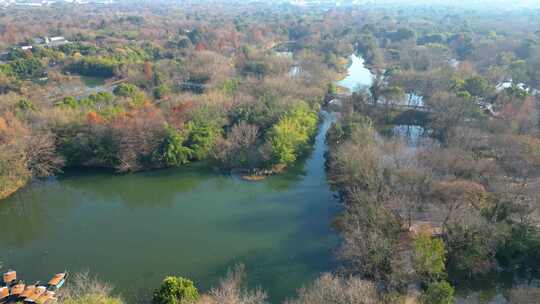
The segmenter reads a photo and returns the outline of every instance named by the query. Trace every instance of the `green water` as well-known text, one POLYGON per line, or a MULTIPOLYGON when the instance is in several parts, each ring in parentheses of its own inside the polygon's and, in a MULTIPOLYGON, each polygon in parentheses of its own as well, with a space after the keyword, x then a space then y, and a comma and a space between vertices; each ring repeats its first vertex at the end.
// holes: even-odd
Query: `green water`
POLYGON ((106 78, 96 77, 85 76, 81 76, 81 79, 85 85, 89 88, 94 88, 99 87, 105 85, 106 81, 106 78))
POLYGON ((66 269, 71 272, 88 270, 111 283, 130 303, 143 302, 166 275, 179 275, 192 278, 202 290, 213 286, 235 263, 245 263, 251 286, 259 285, 268 291, 274 303, 293 295, 297 288, 317 277, 320 272, 332 270, 335 265, 332 252, 338 241, 336 233, 331 230, 331 221, 339 208, 326 182, 324 168, 325 134, 332 120, 327 113, 324 117, 313 150, 308 157, 286 173, 260 182, 247 182, 232 176, 220 174, 200 164, 173 170, 166 170, 127 175, 115 175, 108 172, 85 172, 67 173, 60 178, 33 184, 7 200, 0 202, 0 259, 6 268, 16 269, 23 278, 29 282, 48 279, 52 274, 66 269))

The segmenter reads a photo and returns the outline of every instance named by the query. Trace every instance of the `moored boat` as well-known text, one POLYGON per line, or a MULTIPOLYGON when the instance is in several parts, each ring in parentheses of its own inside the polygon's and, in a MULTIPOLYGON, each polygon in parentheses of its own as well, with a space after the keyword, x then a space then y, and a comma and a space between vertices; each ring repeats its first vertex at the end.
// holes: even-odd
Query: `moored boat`
POLYGON ((41 297, 47 290, 45 286, 39 286, 34 289, 33 293, 24 300, 24 303, 35 303, 37 299, 41 297))
POLYGON ((59 273, 57 274, 48 282, 47 289, 51 291, 55 291, 62 287, 65 282, 69 273, 65 272, 63 273, 59 273))
POLYGON ((4 273, 0 287, 0 304, 12 304, 16 303, 39 304, 50 304, 57 303, 56 291, 64 285, 66 281, 68 272, 65 272, 56 274, 51 280, 43 284, 38 282, 32 285, 27 285, 17 279, 17 274, 14 270, 4 273))
POLYGON ((22 298, 26 298, 33 294, 33 293, 36 288, 36 286, 34 285, 28 285, 30 286, 26 286, 25 290, 21 293, 20 297, 22 298))
POLYGON ((6 287, 1 287, 0 290, 0 303, 4 303, 4 302, 9 296, 9 289, 6 287))
POLYGON ((11 287, 10 291, 10 295, 13 297, 18 297, 24 292, 25 288, 25 284, 19 282, 11 287))
POLYGON ((49 301, 55 298, 55 292, 51 291, 47 291, 39 297, 35 302, 38 304, 44 304, 48 301, 49 301))
POLYGON ((16 271, 12 271, 12 270, 3 274, 3 282, 5 286, 9 286, 12 283, 17 279, 17 275, 16 271))

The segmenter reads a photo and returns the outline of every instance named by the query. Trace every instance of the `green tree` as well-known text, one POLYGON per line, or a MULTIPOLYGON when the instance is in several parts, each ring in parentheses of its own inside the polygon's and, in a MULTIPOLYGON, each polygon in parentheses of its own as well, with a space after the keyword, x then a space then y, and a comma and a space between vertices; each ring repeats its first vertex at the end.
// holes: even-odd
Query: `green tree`
POLYGON ((78 102, 76 98, 71 96, 68 96, 59 101, 55 103, 55 106, 64 107, 68 107, 73 109, 77 108, 78 104, 78 102))
POLYGON ((22 111, 31 111, 35 110, 35 107, 33 103, 27 99, 26 98, 22 98, 24 99, 19 100, 17 104, 17 108, 22 111))
POLYGON ((197 289, 192 281, 181 277, 166 277, 163 282, 160 288, 155 291, 153 295, 152 304, 186 304, 193 303, 199 298, 199 294, 197 289))
POLYGON ((210 152, 219 134, 219 129, 212 124, 208 122, 198 121, 192 121, 187 124, 187 129, 189 133, 187 138, 186 145, 193 151, 192 157, 197 160, 201 160, 205 158, 210 152))
POLYGON ((162 159, 166 165, 172 167, 177 167, 189 163, 192 156, 193 152, 189 147, 184 146, 185 138, 184 134, 173 127, 169 125, 165 125, 165 137, 160 149, 158 153, 158 158, 162 159))
POLYGON ((44 67, 42 62, 35 58, 30 59, 20 59, 15 61, 11 63, 11 70, 16 74, 18 78, 25 79, 33 78, 41 76, 44 72, 44 67))
POLYGON ((454 304, 454 289, 447 281, 443 280, 444 281, 439 281, 431 283, 428 287, 424 294, 423 303, 428 304, 454 304))
POLYGON ((413 261, 416 272, 426 280, 441 278, 445 273, 446 249, 445 251, 444 242, 440 239, 436 239, 427 234, 422 234, 416 238, 413 243, 413 261))
POLYGON ((170 94, 172 91, 170 87, 166 85, 162 84, 163 85, 160 85, 155 88, 153 93, 155 98, 157 99, 161 99, 170 94))
POLYGON ((136 86, 132 84, 126 83, 122 83, 115 88, 113 92, 115 96, 127 97, 132 99, 134 103, 140 103, 144 101, 144 95, 142 91, 136 86))
POLYGON ((274 125, 270 131, 270 140, 272 152, 272 157, 274 164, 290 164, 294 162, 301 151, 309 141, 316 131, 317 121, 317 114, 305 104, 300 104, 282 118, 274 125))
POLYGON ((473 77, 466 79, 463 88, 466 91, 471 95, 477 97, 485 97, 489 92, 490 88, 489 84, 487 80, 480 76, 473 76, 473 77))

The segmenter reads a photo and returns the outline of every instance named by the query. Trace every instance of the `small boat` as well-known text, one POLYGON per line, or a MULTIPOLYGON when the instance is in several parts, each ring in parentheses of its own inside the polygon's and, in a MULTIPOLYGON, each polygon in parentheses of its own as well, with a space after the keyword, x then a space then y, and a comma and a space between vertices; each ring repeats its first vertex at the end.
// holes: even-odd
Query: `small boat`
POLYGON ((39 298, 47 291, 46 287, 42 286, 39 286, 35 288, 32 294, 25 299, 25 303, 33 303, 39 298))
POLYGON ((55 291, 62 287, 65 282, 69 273, 65 272, 63 273, 59 273, 57 274, 48 282, 47 289, 51 291, 55 291))
POLYGON ((6 286, 10 285, 13 282, 17 279, 17 275, 16 271, 9 271, 5 273, 4 273, 3 277, 3 281, 6 286))
POLYGON ((26 298, 33 294, 36 287, 35 285, 27 285, 25 289, 20 295, 21 298, 26 298))
POLYGON ((21 283, 16 283, 18 284, 13 285, 10 291, 10 295, 13 296, 18 297, 24 292, 25 288, 25 284, 21 283))
POLYGON ((9 297, 10 293, 9 295, 9 289, 6 287, 1 287, 0 290, 0 303, 4 303, 4 299, 5 300, 9 297))
POLYGON ((46 302, 51 300, 55 298, 55 292, 49 291, 47 291, 39 297, 35 302, 38 304, 45 304, 46 302))

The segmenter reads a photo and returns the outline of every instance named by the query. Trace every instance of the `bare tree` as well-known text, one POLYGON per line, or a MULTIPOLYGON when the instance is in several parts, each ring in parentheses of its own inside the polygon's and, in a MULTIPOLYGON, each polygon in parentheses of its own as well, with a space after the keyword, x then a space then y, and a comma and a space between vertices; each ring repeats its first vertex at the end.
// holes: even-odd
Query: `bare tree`
POLYGON ((268 303, 266 293, 260 289, 252 291, 245 289, 243 285, 245 278, 245 269, 244 265, 237 265, 234 269, 230 270, 226 277, 222 279, 217 288, 212 288, 209 294, 213 301, 213 303, 220 304, 264 304, 268 303))
POLYGON ((330 274, 324 274, 311 285, 303 288, 299 291, 298 299, 287 301, 286 304, 373 304, 382 303, 378 295, 374 284, 353 277, 343 278, 330 274))
POLYGON ((49 131, 45 131, 43 132, 37 132, 30 137, 28 146, 27 147, 28 167, 34 177, 45 177, 50 176, 60 171, 65 162, 62 157, 58 155, 56 148, 55 135, 49 131))

